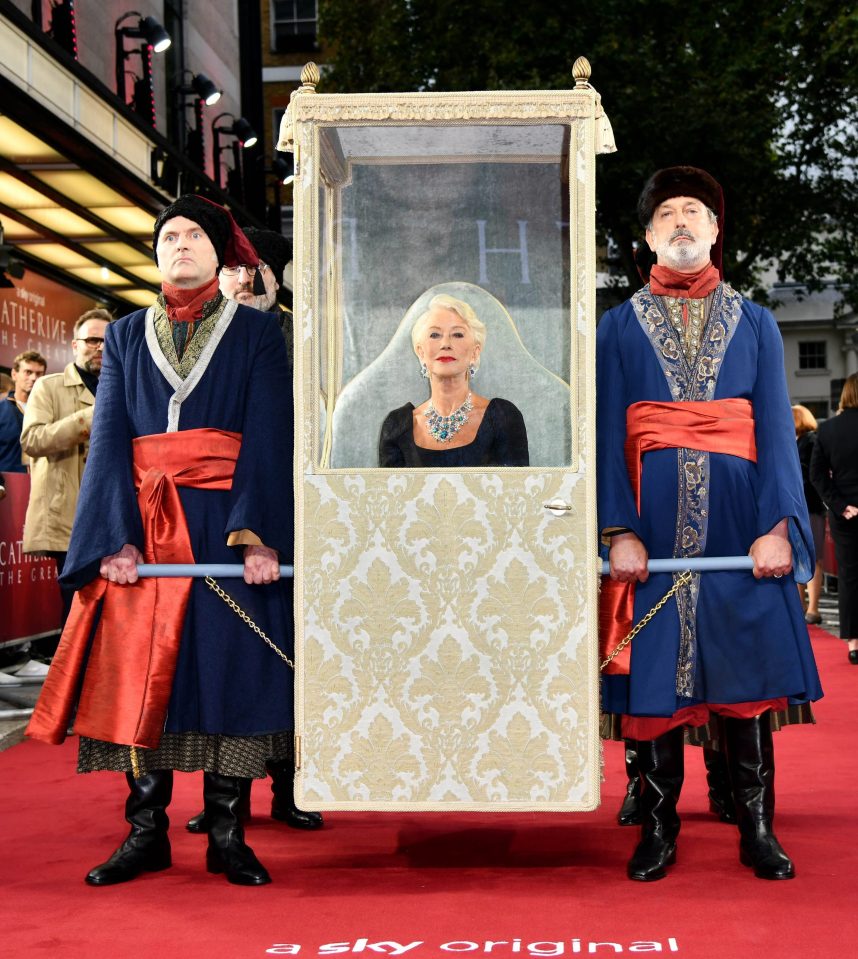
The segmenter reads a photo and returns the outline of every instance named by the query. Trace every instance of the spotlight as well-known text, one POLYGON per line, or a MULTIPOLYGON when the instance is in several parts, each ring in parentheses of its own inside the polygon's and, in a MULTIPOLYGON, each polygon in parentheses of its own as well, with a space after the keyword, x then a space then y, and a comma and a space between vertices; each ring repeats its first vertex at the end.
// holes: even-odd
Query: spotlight
POLYGON ((238 138, 244 148, 248 148, 253 146, 257 143, 258 138, 246 118, 240 117, 235 122, 232 129, 233 134, 238 138))
MULTIPOLYGON (((125 61, 136 52, 141 56, 143 76, 137 81, 151 89, 151 53, 163 53, 171 44, 171 38, 161 24, 151 16, 143 17, 135 10, 122 15, 115 23, 115 46, 116 58, 115 69, 116 91, 123 103, 127 104, 126 78, 125 61), (125 50, 124 43, 125 38, 134 39, 141 39, 145 41, 138 50, 125 50), (129 25, 122 25, 127 21, 136 18, 136 22, 129 25)), ((137 89, 135 93, 134 104, 136 109, 144 115, 154 126, 154 104, 151 105, 151 116, 148 102, 145 102, 145 110, 141 107, 147 99, 144 91, 137 89)))
MULTIPOLYGON (((149 45, 152 46, 154 54, 161 53, 167 50, 171 45, 171 38, 162 25, 151 15, 141 19, 139 25, 139 29, 149 45)), ((129 33, 129 36, 134 35, 129 33)))
POLYGON ((192 85, 193 91, 204 101, 207 106, 212 106, 220 100, 222 93, 208 77, 203 74, 197 74, 193 76, 192 85))
POLYGON ((283 185, 287 185, 294 181, 294 155, 290 153, 286 153, 281 155, 277 155, 273 158, 271 170, 283 185))
POLYGON ((194 74, 189 70, 184 70, 183 77, 191 82, 185 82, 175 87, 176 98, 178 105, 180 146, 185 150, 189 158, 200 168, 204 169, 204 147, 203 112, 205 107, 215 104, 222 97, 222 92, 204 73, 194 74), (186 110, 189 106, 193 109, 194 123, 192 127, 187 119, 186 110))
POLYGON ((213 120, 211 125, 213 141, 213 177, 218 186, 222 186, 220 166, 220 153, 228 147, 220 145, 220 135, 230 135, 236 137, 242 147, 246 149, 254 146, 259 139, 247 120, 243 117, 237 118, 228 113, 222 113, 213 120), (218 122, 226 117, 232 122, 219 126, 218 122))

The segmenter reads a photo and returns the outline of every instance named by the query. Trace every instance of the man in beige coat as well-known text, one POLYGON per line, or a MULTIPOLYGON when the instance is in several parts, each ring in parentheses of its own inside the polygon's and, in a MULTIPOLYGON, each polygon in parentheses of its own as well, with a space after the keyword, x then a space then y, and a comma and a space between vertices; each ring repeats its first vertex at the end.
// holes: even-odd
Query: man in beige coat
MULTIPOLYGON (((67 551, 88 448, 98 378, 100 374, 105 330, 112 317, 105 309, 94 309, 86 312, 75 323, 71 346, 73 359, 62 372, 42 377, 32 392, 26 407, 21 436, 22 449, 30 457, 31 489, 25 523, 23 546, 25 552, 52 556, 56 560, 58 576, 62 571, 67 551)), ((62 590, 64 623, 67 616, 73 593, 62 590)))

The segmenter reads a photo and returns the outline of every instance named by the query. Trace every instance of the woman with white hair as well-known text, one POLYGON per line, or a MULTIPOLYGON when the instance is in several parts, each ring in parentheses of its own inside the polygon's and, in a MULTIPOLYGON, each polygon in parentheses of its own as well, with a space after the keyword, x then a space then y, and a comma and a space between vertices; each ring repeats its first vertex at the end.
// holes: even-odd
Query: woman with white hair
POLYGON ((472 392, 471 381, 478 371, 487 330, 468 303, 442 293, 432 299, 426 312, 417 319, 412 330, 412 342, 423 376, 429 380, 431 394, 428 400, 416 408, 410 403, 389 413, 382 426, 379 445, 379 466, 387 468, 410 467, 529 466, 526 429, 521 413, 513 403, 500 398, 488 399, 472 392))

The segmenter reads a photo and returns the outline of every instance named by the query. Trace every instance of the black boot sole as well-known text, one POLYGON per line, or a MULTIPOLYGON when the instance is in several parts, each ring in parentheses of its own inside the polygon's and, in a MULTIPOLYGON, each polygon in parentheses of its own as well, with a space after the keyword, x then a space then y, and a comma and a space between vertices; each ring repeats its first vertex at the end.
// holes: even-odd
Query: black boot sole
POLYGON ((310 819, 305 819, 294 816, 294 814, 280 812, 272 809, 271 814, 272 818, 277 821, 282 822, 294 829, 309 831, 315 831, 323 828, 324 823, 321 817, 310 819))
POLYGON ((251 886, 258 886, 272 883, 271 877, 261 865, 262 872, 252 874, 229 869, 220 856, 209 849, 206 856, 206 868, 208 873, 218 875, 222 874, 226 876, 228 882, 238 885, 251 886))
POLYGON ((666 878, 666 867, 676 864, 676 845, 674 844, 672 850, 661 864, 646 872, 640 871, 634 872, 630 862, 627 871, 627 875, 630 880, 644 882, 652 882, 661 880, 666 878))
POLYGON ((756 864, 750 854, 740 848, 740 862, 741 864, 754 869, 755 877, 770 881, 787 880, 795 878, 795 869, 792 863, 787 867, 782 867, 779 871, 767 870, 763 867, 756 864))
POLYGON ((121 884, 127 882, 132 881, 144 873, 148 873, 164 871, 172 866, 172 862, 170 858, 168 861, 144 866, 138 869, 132 871, 127 874, 113 877, 109 876, 104 878, 94 877, 91 872, 84 879, 85 883, 91 886, 105 886, 121 884))

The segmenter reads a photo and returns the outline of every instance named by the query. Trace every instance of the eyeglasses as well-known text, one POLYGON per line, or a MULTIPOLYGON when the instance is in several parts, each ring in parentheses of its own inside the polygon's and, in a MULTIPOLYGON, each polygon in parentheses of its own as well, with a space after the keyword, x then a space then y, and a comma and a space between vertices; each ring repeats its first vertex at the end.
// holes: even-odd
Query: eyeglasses
POLYGON ((258 267, 249 265, 227 266, 222 267, 221 271, 224 275, 231 276, 237 276, 241 270, 245 271, 249 277, 254 277, 257 271, 263 272, 269 267, 265 264, 260 262, 258 267))
POLYGON ((81 338, 74 338, 79 342, 84 342, 89 348, 95 349, 99 347, 103 348, 104 344, 104 338, 92 336, 91 337, 81 338))

